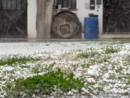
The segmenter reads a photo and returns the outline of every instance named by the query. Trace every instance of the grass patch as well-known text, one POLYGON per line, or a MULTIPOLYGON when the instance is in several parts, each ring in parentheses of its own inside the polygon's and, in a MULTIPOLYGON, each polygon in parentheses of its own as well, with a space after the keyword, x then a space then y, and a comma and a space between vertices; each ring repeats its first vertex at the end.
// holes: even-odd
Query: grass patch
POLYGON ((35 66, 33 69, 32 67, 32 72, 35 73, 39 73, 44 71, 44 67, 40 65, 35 66))
POLYGON ((32 67, 32 72, 35 73, 45 72, 48 71, 52 71, 52 69, 55 64, 55 62, 49 65, 36 65, 33 69, 32 67))
POLYGON ((15 85, 12 89, 12 84, 8 84, 7 87, 7 88, 9 91, 8 96, 12 95, 17 97, 22 96, 21 93, 22 91, 22 94, 29 94, 26 96, 33 96, 31 95, 36 94, 37 89, 38 91, 38 93, 47 94, 49 95, 52 91, 55 91, 60 90, 64 92, 67 92, 73 89, 78 90, 80 92, 82 87, 84 87, 84 81, 81 79, 77 79, 79 78, 75 79, 74 76, 74 74, 72 73, 68 75, 64 76, 60 69, 57 69, 59 70, 55 72, 53 71, 49 72, 43 75, 39 75, 27 78, 27 79, 20 78, 16 80, 15 81, 15 85))
POLYGON ((30 56, 26 56, 14 55, 9 55, 11 56, 1 58, 0 60, 0 64, 1 66, 4 65, 12 65, 17 63, 24 64, 27 62, 33 61, 37 61, 41 59, 40 57, 35 58, 30 56))
POLYGON ((88 82, 85 86, 86 89, 88 89, 88 91, 94 94, 94 91, 98 92, 96 93, 99 94, 102 90, 103 92, 103 88, 101 87, 94 87, 96 83, 90 82, 88 82))
POLYGON ((119 48, 115 48, 112 46, 108 46, 107 48, 106 46, 105 52, 106 54, 113 53, 118 53, 120 51, 119 48))
POLYGON ((80 54, 78 54, 78 57, 87 58, 95 57, 96 56, 100 54, 92 49, 91 49, 89 50, 88 50, 84 52, 83 52, 80 54))
POLYGON ((128 79, 127 85, 130 85, 130 76, 128 79))

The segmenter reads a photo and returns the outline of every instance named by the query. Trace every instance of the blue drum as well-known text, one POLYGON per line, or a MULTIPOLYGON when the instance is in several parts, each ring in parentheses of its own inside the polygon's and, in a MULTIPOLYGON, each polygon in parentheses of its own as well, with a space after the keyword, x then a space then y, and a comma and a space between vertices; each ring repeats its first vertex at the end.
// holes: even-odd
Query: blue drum
POLYGON ((98 23, 98 17, 87 17, 86 19, 85 17, 84 24, 84 38, 87 39, 98 39, 99 37, 98 23))

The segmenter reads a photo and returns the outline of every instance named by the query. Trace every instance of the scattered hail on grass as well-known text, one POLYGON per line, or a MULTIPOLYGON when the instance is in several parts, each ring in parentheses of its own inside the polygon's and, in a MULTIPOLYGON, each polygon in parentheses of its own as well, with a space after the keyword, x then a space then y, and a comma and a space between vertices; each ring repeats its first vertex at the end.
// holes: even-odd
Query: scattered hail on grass
POLYGON ((35 97, 44 97, 56 95, 57 96, 63 96, 79 94, 79 93, 88 96, 88 95, 93 96, 100 94, 101 92, 124 93, 128 93, 130 89, 130 44, 120 44, 122 45, 117 45, 109 46, 97 49, 89 48, 85 50, 63 51, 56 52, 52 53, 40 53, 29 55, 17 55, 1 56, 0 59, 0 97, 4 97, 3 98, 7 96, 15 98, 16 97, 24 97, 24 98, 28 96, 35 97))

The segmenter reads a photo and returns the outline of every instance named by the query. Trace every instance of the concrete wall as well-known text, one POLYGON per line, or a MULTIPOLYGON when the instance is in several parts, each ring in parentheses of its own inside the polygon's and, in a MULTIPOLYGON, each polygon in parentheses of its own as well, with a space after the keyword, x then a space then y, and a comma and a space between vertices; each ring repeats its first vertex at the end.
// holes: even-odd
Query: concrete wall
POLYGON ((90 10, 89 6, 90 4, 90 0, 77 0, 77 6, 78 12, 77 10, 78 19, 79 17, 81 24, 82 22, 82 28, 84 28, 84 19, 85 17, 89 17, 89 13, 94 13, 96 15, 100 15, 98 16, 99 24, 99 33, 101 34, 103 30, 103 3, 102 1, 102 5, 95 5, 95 10, 90 10))
POLYGON ((113 38, 130 38, 130 34, 102 34, 103 32, 103 0, 102 0, 102 4, 98 6, 99 5, 96 5, 95 10, 90 10, 89 8, 90 0, 77 0, 77 10, 78 8, 77 14, 82 24, 82 28, 84 28, 84 19, 86 16, 87 18, 89 13, 93 13, 100 16, 98 17, 99 25, 99 38, 101 39, 105 39, 110 38, 108 39, 113 38), (88 6, 88 8, 85 7, 88 6))
MULTIPOLYGON (((98 5, 95 6, 95 10, 90 10, 89 8, 90 0, 77 0, 77 7, 78 11, 75 12, 80 20, 80 21, 82 24, 82 28, 84 28, 84 19, 86 16, 87 18, 89 13, 93 13, 100 16, 98 16, 99 24, 99 38, 103 39, 103 38, 107 39, 105 38, 130 38, 130 35, 126 34, 102 34, 103 32, 103 0, 102 0, 102 4, 98 6, 98 5), (87 6, 89 7, 86 7, 87 6)), ((27 21, 28 25, 28 38, 36 39, 37 37, 36 23, 37 7, 36 0, 28 0, 28 23, 27 21)))
MULTIPOLYGON (((99 18, 99 29, 101 35, 102 32, 103 22, 102 18, 103 20, 102 15, 103 17, 102 12, 103 14, 102 10, 103 11, 102 5, 98 8, 97 4, 95 10, 91 10, 86 8, 87 5, 85 5, 90 3, 89 1, 91 0, 77 0, 77 7, 78 11, 76 11, 77 14, 79 18, 81 23, 82 23, 82 28, 84 28, 84 19, 86 16, 87 18, 89 13, 93 13, 99 15, 98 20, 99 18)), ((37 38, 36 22, 37 11, 37 7, 36 0, 28 0, 28 19, 26 20, 28 20, 27 24, 28 22, 28 28, 27 26, 28 30, 28 38, 37 38)))

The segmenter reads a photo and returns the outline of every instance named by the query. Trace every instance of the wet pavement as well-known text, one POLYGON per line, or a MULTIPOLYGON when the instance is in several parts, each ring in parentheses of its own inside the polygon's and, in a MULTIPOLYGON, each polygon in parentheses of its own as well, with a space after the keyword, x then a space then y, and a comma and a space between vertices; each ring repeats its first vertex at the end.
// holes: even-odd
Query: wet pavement
POLYGON ((17 39, 19 40, 15 39, 8 40, 6 39, 2 39, 4 40, 0 40, 0 55, 18 54, 29 54, 45 52, 54 52, 58 51, 75 50, 83 50, 87 48, 98 48, 103 47, 108 45, 119 44, 120 44, 120 41, 106 40, 43 40, 41 41, 33 40, 17 39))

